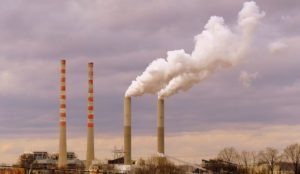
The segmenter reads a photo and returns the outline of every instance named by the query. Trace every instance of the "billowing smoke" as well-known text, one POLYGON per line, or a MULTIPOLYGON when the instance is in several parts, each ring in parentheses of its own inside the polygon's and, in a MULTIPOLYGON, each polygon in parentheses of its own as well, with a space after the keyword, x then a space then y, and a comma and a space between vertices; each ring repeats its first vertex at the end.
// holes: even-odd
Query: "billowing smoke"
POLYGON ((249 48, 254 31, 259 21, 259 19, 263 17, 265 13, 260 11, 255 2, 251 1, 252 2, 245 2, 242 9, 239 13, 237 23, 235 26, 230 27, 225 25, 223 17, 212 16, 204 27, 204 30, 199 35, 195 36, 195 48, 191 55, 182 50, 169 51, 166 58, 160 58, 153 61, 146 69, 143 73, 134 80, 127 90, 125 96, 137 96, 145 94, 145 93, 156 94, 161 98, 170 96, 181 90, 189 90, 194 84, 198 83, 207 78, 217 70, 223 68, 229 68, 238 65, 245 56, 245 54, 249 48))

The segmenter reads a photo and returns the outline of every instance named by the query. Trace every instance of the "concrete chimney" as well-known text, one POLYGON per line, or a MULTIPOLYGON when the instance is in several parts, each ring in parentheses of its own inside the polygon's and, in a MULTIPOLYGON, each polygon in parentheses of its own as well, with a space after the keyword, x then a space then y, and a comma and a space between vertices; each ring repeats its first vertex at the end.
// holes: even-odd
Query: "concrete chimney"
POLYGON ((87 146, 86 163, 86 167, 88 170, 91 164, 94 159, 94 122, 93 101, 94 100, 93 95, 93 63, 89 63, 88 66, 88 101, 87 126, 87 146))
POLYGON ((165 153, 164 148, 164 99, 159 98, 157 102, 157 147, 158 153, 164 154, 165 153))
POLYGON ((125 97, 124 100, 124 164, 127 165, 131 165, 132 161, 131 163, 131 98, 129 97, 125 97))
POLYGON ((67 158, 66 131, 66 83, 65 85, 66 79, 66 62, 65 60, 61 60, 61 69, 60 88, 60 131, 59 148, 58 167, 59 168, 66 168, 67 166, 67 158))

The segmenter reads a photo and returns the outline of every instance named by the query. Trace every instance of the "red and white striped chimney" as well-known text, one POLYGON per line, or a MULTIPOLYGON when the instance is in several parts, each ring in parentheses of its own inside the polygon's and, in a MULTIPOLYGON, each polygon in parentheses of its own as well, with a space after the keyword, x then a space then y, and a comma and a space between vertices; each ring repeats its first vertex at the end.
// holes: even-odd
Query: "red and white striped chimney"
POLYGON ((94 159, 94 120, 93 101, 94 101, 93 94, 93 63, 88 63, 88 111, 87 116, 88 114, 87 123, 87 149, 86 164, 86 168, 88 169, 94 159))
POLYGON ((58 168, 63 168, 67 167, 67 154, 66 135, 66 62, 65 60, 61 60, 60 85, 60 131, 59 148, 58 168))

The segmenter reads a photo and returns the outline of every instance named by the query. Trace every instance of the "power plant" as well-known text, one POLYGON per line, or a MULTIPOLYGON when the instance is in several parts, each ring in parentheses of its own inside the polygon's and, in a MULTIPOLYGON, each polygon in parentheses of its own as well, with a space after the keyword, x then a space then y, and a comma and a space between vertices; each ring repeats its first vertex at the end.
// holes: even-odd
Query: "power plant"
MULTIPOLYGON (((126 91, 124 101, 124 128, 124 156, 123 163, 128 166, 132 165, 131 132, 131 98, 137 96, 141 96, 145 94, 155 94, 158 96, 157 107, 157 150, 158 154, 166 157, 165 152, 165 143, 164 136, 165 132, 164 123, 164 98, 171 96, 181 91, 185 91, 216 73, 221 69, 225 69, 237 66, 242 61, 250 47, 249 47, 254 34, 255 29, 260 20, 266 13, 261 12, 255 2, 245 2, 242 9, 239 13, 236 25, 230 27, 225 24, 222 17, 213 16, 208 21, 203 30, 199 34, 195 36, 195 45, 194 50, 190 54, 181 49, 167 52, 167 57, 154 60, 148 66, 142 74, 136 77, 126 91), (212 26, 217 26, 217 30, 212 26), (235 45, 229 47, 228 45, 235 45)), ((66 122, 66 65, 66 61, 61 59, 61 84, 60 107, 60 130, 58 167, 62 168, 67 166, 66 122)), ((94 149, 94 137, 93 86, 93 63, 88 63, 88 91, 87 134, 86 168, 89 168, 95 158, 94 149)))
MULTIPOLYGON (((145 170, 151 166, 157 167, 160 164, 165 164, 163 160, 173 159, 165 153, 165 99, 182 91, 186 91, 190 89, 195 85, 207 79, 221 70, 235 67, 241 63, 247 57, 247 53, 251 49, 250 45, 255 34, 254 32, 265 12, 261 11, 254 1, 244 3, 242 10, 238 13, 237 20, 234 25, 226 25, 225 21, 223 17, 213 16, 209 19, 203 30, 194 37, 194 49, 189 53, 183 49, 179 49, 168 51, 165 57, 161 57, 154 60, 150 63, 141 74, 136 77, 128 87, 124 94, 123 103, 123 146, 120 150, 116 150, 120 155, 116 156, 111 160, 107 160, 107 166, 103 166, 103 161, 99 161, 95 158, 94 111, 94 65, 91 61, 87 65, 87 81, 88 87, 84 94, 87 92, 87 106, 83 122, 86 132, 86 152, 85 160, 79 160, 74 152, 67 151, 67 104, 66 100, 67 96, 66 91, 66 60, 60 60, 60 79, 59 97, 59 133, 58 152, 53 153, 49 153, 45 151, 37 151, 25 154, 19 161, 24 163, 30 169, 34 166, 43 168, 48 167, 51 169, 51 173, 56 173, 53 168, 60 170, 60 171, 74 169, 73 171, 87 172, 98 173, 112 173, 107 171, 112 168, 120 168, 121 173, 131 173, 132 169, 143 166, 145 170), (156 126, 156 151, 158 155, 153 158, 149 158, 149 162, 154 161, 154 165, 146 165, 146 161, 142 159, 138 161, 133 161, 132 148, 132 98, 146 94, 157 95, 156 126)), ((154 173, 167 173, 162 170, 156 168, 154 173)), ((11 82, 9 78, 4 77, 3 82, 11 82)), ((249 74, 245 81, 251 81, 249 74)), ((9 151, 10 147, 4 147, 5 151, 9 151)), ((107 125, 114 129, 113 124, 107 125)), ((125 63, 132 63, 126 59, 125 63)), ((125 77, 123 76, 116 76, 119 78, 125 77)), ((79 55, 75 54, 78 59, 79 55)), ((142 141, 146 138, 143 136, 142 141)), ((144 149, 139 146, 140 150, 144 149)))
MULTIPOLYGON (((67 168, 68 165, 67 154, 66 125, 66 60, 61 60, 60 81, 60 132, 58 160, 58 168, 67 168)), ((87 142, 86 157, 85 166, 88 170, 92 164, 93 160, 95 160, 94 141, 94 92, 93 83, 94 85, 93 76, 93 63, 88 63, 88 87, 87 110, 87 142)), ((131 136, 131 97, 124 97, 124 131, 124 165, 132 165, 131 136)), ((164 146, 164 99, 159 98, 157 102, 157 151, 159 155, 164 155, 165 151, 164 146)))

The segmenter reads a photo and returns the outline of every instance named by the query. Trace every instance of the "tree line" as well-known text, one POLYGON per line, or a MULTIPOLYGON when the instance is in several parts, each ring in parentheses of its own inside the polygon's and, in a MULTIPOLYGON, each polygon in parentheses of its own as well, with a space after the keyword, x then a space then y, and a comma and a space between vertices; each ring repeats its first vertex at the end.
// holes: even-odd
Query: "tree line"
POLYGON ((238 151, 233 147, 226 147, 219 152, 216 159, 204 162, 204 167, 217 173, 230 173, 253 174, 263 174, 268 173, 266 174, 272 173, 270 174, 279 173, 289 173, 300 174, 299 166, 300 160, 300 144, 295 143, 285 147, 283 151, 279 151, 278 149, 271 147, 266 147, 265 149, 258 151, 238 151))

